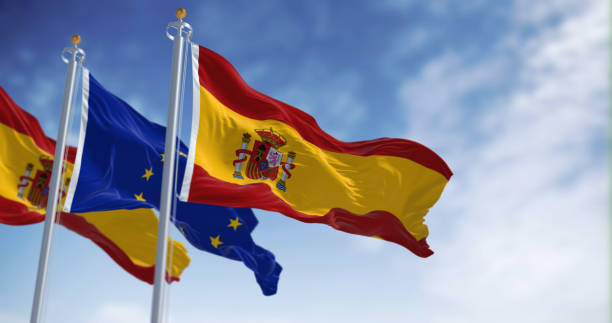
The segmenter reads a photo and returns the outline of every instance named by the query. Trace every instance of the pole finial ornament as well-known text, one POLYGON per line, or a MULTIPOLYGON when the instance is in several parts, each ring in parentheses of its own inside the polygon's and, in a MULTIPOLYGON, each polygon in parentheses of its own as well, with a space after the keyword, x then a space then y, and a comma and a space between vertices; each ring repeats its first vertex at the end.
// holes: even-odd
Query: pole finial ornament
POLYGON ((71 39, 72 44, 77 45, 81 42, 81 38, 80 35, 76 34, 72 36, 71 39))
POLYGON ((176 16, 178 19, 182 19, 186 17, 186 10, 183 8, 178 8, 176 11, 176 16))

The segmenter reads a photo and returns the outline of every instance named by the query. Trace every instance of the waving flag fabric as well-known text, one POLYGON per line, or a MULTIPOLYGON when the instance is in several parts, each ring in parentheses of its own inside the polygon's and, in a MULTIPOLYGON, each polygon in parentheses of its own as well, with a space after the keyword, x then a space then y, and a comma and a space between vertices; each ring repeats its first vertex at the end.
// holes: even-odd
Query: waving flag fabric
POLYGON ((426 242, 428 230, 423 217, 439 198, 452 173, 444 161, 435 153, 421 144, 404 139, 386 138, 357 142, 342 142, 325 133, 311 116, 295 108, 261 93, 248 86, 229 62, 215 52, 193 44, 194 106, 190 153, 181 193, 181 200, 239 207, 251 207, 280 212, 304 222, 324 223, 344 232, 377 237, 400 244, 421 257, 427 257, 433 253, 426 242))
MULTIPOLYGON (((83 76, 84 100, 79 148, 72 184, 69 189, 66 206, 72 212, 83 212, 151 207, 159 209, 165 138, 165 127, 149 121, 123 101, 106 90, 85 70, 83 76)), ((251 238, 251 232, 258 223, 251 209, 236 209, 228 207, 186 203, 177 201, 175 216, 172 220, 189 242, 199 249, 242 262, 255 273, 256 278, 265 296, 276 293, 281 266, 276 262, 272 253, 256 245, 251 238)), ((179 170, 178 182, 182 180, 187 155, 185 145, 179 145, 180 152, 177 162, 179 170)))
MULTIPOLYGON (((0 176, 3 180, 0 184, 0 223, 12 225, 25 225, 44 221, 55 146, 55 141, 45 135, 36 118, 17 106, 0 86, 0 176)), ((105 251, 121 267, 136 277, 149 283, 153 284, 158 221, 152 209, 136 209, 83 213, 62 213, 58 218, 59 224, 89 239, 105 251)), ((190 264, 185 247, 179 242, 172 242, 174 263, 167 277, 170 281, 179 279, 180 274, 190 264)), ((65 172, 63 182, 63 198, 71 177, 76 148, 69 147, 65 164, 65 172)))

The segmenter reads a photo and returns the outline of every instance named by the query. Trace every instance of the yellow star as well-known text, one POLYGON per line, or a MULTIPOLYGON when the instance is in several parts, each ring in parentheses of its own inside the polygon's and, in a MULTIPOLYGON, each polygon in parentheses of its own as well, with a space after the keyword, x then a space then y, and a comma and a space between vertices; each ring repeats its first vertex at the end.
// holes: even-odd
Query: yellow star
POLYGON ((187 158, 187 154, 184 153, 179 151, 179 155, 184 157, 187 158))
POLYGON ((217 236, 213 238, 212 236, 209 237, 211 241, 211 244, 215 247, 213 248, 218 248, 219 245, 223 244, 222 240, 221 242, 220 239, 220 235, 217 235, 217 236))
POLYGON ((145 201, 147 200, 143 198, 143 192, 142 192, 138 195, 134 194, 134 197, 139 201, 147 202, 145 201))
POLYGON ((236 219, 230 219, 230 224, 226 226, 231 227, 236 231, 238 226, 241 226, 242 224, 239 219, 237 216, 236 219))
POLYGON ((150 177, 154 175, 154 173, 152 171, 152 167, 149 169, 145 169, 145 174, 140 177, 142 178, 146 178, 147 181, 149 181, 150 177))
POLYGON ((160 154, 161 158, 162 163, 164 160, 165 162, 165 154, 160 154))

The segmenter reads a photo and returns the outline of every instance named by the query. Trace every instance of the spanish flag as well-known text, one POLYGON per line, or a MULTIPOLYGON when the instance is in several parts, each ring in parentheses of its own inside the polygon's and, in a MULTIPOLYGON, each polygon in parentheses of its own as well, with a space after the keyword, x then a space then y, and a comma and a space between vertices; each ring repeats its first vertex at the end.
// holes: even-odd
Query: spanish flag
MULTIPOLYGON (((44 221, 55 147, 55 141, 45 135, 37 119, 16 105, 1 86, 0 89, 0 179, 0 223, 12 225, 24 225, 44 221)), ((152 209, 136 209, 82 213, 69 213, 63 212, 58 217, 58 222, 68 229, 89 239, 105 251, 121 267, 139 279, 153 284, 158 220, 152 209)), ((173 252, 172 264, 168 266, 167 277, 168 281, 177 281, 182 272, 190 262, 186 249, 181 242, 170 241, 173 252)), ((68 147, 63 176, 62 199, 64 198, 70 182, 76 151, 75 147, 68 147)))
POLYGON ((217 204, 238 207, 250 207, 279 212, 303 222, 328 224, 336 229, 350 233, 376 237, 400 244, 419 256, 426 257, 433 253, 426 242, 428 229, 424 222, 425 215, 439 198, 452 173, 442 158, 423 145, 406 139, 384 138, 358 142, 342 142, 324 132, 310 115, 251 88, 228 61, 218 54, 204 47, 193 45, 192 52, 194 83, 194 104, 192 129, 188 161, 181 191, 181 199, 191 202, 217 204))

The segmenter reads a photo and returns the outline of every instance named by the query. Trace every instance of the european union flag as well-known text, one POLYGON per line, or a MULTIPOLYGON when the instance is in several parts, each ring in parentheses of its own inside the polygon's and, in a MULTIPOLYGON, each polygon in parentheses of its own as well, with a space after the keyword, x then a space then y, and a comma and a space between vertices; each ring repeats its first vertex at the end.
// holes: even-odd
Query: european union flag
MULTIPOLYGON (((151 208, 159 209, 161 182, 164 157, 165 127, 149 121, 122 100, 106 90, 91 76, 87 70, 83 68, 83 104, 81 130, 78 150, 73 177, 74 184, 70 187, 66 201, 67 212, 86 212, 122 209, 151 208)), ((282 267, 276 262, 273 253, 256 245, 252 239, 251 234, 258 222, 251 209, 244 209, 182 202, 175 200, 176 211, 172 220, 189 242, 197 248, 228 258, 241 261, 254 272, 257 281, 265 295, 272 295, 276 293, 278 280, 282 267)), ((177 161, 177 183, 181 183, 187 155, 187 148, 181 143, 179 147, 179 157, 177 161)))

